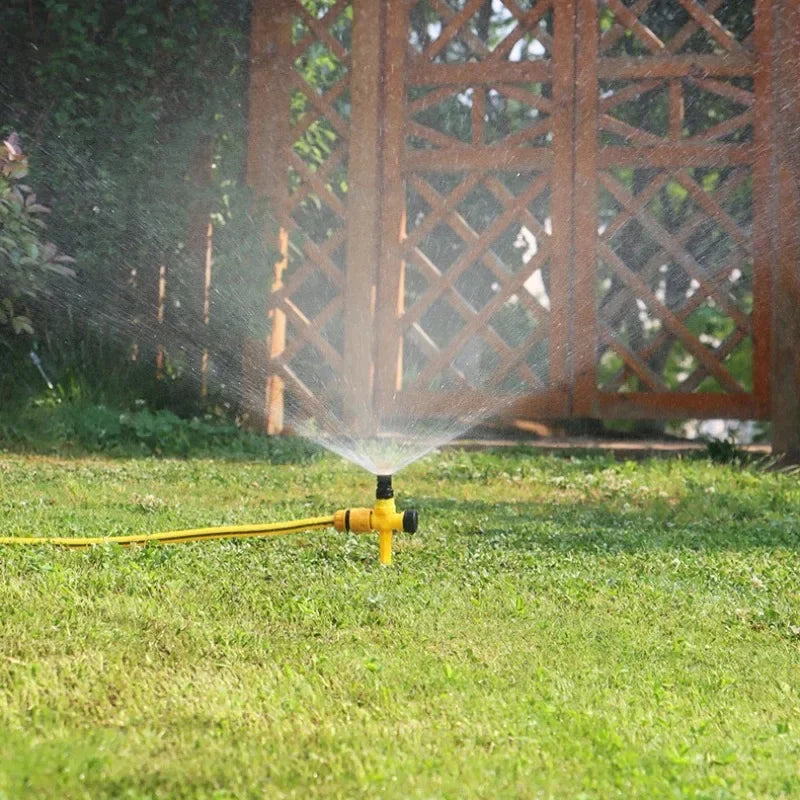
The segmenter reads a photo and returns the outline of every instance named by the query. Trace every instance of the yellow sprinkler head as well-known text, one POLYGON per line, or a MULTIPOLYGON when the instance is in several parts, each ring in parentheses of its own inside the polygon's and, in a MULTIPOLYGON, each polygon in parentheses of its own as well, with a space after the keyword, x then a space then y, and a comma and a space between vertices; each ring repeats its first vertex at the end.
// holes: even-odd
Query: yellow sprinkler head
POLYGON ((377 531, 379 535, 379 562, 386 565, 391 564, 393 530, 414 533, 418 530, 418 511, 409 509, 402 512, 397 511, 394 498, 391 475, 378 475, 377 480, 376 501, 373 508, 353 508, 337 511, 334 516, 334 526, 337 530, 359 533, 377 531))

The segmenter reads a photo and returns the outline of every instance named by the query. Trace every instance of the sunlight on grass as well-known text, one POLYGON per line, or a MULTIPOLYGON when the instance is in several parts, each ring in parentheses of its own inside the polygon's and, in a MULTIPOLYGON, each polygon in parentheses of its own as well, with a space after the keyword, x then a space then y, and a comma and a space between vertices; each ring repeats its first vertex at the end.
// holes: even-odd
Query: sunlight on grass
MULTIPOLYGON (((0 562, 0 798, 519 797, 788 797, 800 794, 800 511, 798 476, 699 461, 614 462, 604 457, 546 458, 519 451, 435 455, 395 477, 399 503, 420 508, 420 534, 396 537, 395 567, 379 568, 375 538, 311 533, 282 539, 214 542, 168 548, 3 549, 0 562)), ((253 461, 62 458, 0 455, 0 500, 6 536, 118 534, 204 525, 277 520, 371 502, 372 478, 327 456, 278 465, 253 461)))

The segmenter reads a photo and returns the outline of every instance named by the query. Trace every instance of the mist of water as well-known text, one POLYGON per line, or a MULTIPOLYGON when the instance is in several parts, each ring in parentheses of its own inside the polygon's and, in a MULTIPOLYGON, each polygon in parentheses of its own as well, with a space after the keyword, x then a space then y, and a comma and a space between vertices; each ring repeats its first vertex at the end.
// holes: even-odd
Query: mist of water
MULTIPOLYGON (((375 474, 395 473, 430 452, 460 436, 533 392, 547 391, 548 353, 546 327, 548 298, 538 270, 526 280, 522 290, 528 296, 524 302, 517 294, 499 305, 498 313, 507 312, 505 334, 521 341, 538 327, 534 316, 522 303, 538 307, 542 321, 539 347, 520 353, 524 373, 503 376, 504 369, 496 353, 481 335, 470 337, 447 363, 425 376, 426 363, 405 365, 404 387, 391 393, 380 409, 380 399, 373 386, 352 385, 353 364, 344 356, 341 371, 323 370, 323 375, 304 364, 291 376, 285 411, 287 424, 294 430, 375 474), (515 311, 520 317, 514 322, 515 311)), ((437 338, 441 344, 434 352, 445 350, 447 341, 456 341, 461 331, 444 315, 438 315, 435 310, 426 317, 427 330, 415 329, 410 337, 425 335, 437 338)), ((473 294, 469 308, 472 314, 499 294, 500 286, 486 287, 486 295, 479 299, 473 294)), ((378 307, 375 317, 379 320, 396 312, 378 307)), ((370 322, 368 317, 363 327, 365 337, 369 338, 370 322)), ((525 268, 521 258, 517 267, 525 268)))
MULTIPOLYGON (((575 348, 552 343, 551 263, 548 257, 553 227, 547 194, 535 211, 538 228, 521 223, 511 226, 488 254, 495 271, 488 278, 485 263, 468 264, 455 288, 431 301, 415 323, 403 329, 402 387, 379 400, 374 381, 355 385, 349 376, 365 372, 341 346, 341 331, 317 329, 316 334, 337 346, 341 359, 336 370, 312 348, 295 348, 296 356, 277 371, 284 383, 284 430, 302 435, 374 474, 393 474, 525 398, 559 389, 550 378, 552 360, 561 358, 574 372, 581 368, 575 348), (462 327, 473 323, 474 333, 462 338, 462 327), (487 322, 474 325, 482 315, 487 322)), ((624 359, 626 349, 648 353, 657 360, 671 357, 677 384, 692 387, 714 380, 698 351, 675 342, 674 329, 664 323, 665 311, 692 321, 704 313, 709 321, 698 345, 712 353, 739 340, 744 357, 750 344, 730 322, 732 315, 747 313, 753 290, 752 256, 740 245, 741 258, 734 258, 730 238, 719 236, 719 225, 708 215, 683 216, 673 225, 696 269, 694 275, 680 266, 635 219, 618 226, 619 205, 609 199, 602 208, 597 234, 619 258, 627 260, 650 293, 628 286, 605 262, 585 278, 596 284, 595 314, 614 328, 624 347, 597 344, 598 380, 614 392, 647 388, 647 365, 637 374, 624 359)), ((52 313, 84 316, 112 342, 135 349, 142 360, 163 349, 199 390, 201 377, 224 403, 259 420, 270 367, 263 347, 261 356, 242 355, 242 331, 252 331, 254 340, 268 341, 266 279, 257 290, 249 280, 233 281, 213 278, 208 290, 212 324, 206 324, 193 309, 182 307, 182 298, 197 288, 168 280, 160 323, 155 302, 141 303, 141 294, 156 288, 110 282, 84 295, 80 278, 66 281, 47 299, 52 313), (201 353, 207 353, 205 377, 200 372, 201 353)), ((447 231, 434 231, 406 262, 406 304, 412 314, 423 289, 426 254, 435 251, 446 275, 449 240, 447 231)), ((720 170, 710 191, 747 232, 749 208, 740 195, 749 186, 747 169, 720 170)), ((355 314, 368 351, 380 362, 375 330, 384 320, 399 326, 404 314, 379 306, 355 314)), ((323 309, 330 300, 330 288, 312 283, 294 292, 293 301, 302 309, 323 309)), ((252 254, 229 244, 225 259, 243 266, 242 273, 271 275, 272 263, 251 264, 252 254)), ((645 192, 653 181, 680 188, 655 170, 643 170, 636 192, 645 192)), ((162 237, 155 214, 140 234, 154 241, 162 237)), ((509 182, 532 179, 518 172, 506 176, 509 182)), ((697 170, 693 182, 714 172, 697 170)), ((573 339, 595 333, 574 331, 573 339)))
MULTIPOLYGON (((315 155, 306 171, 326 170, 327 191, 304 193, 302 171, 286 172, 302 201, 293 206, 285 293, 268 298, 275 260, 257 256, 234 241, 215 242, 215 256, 229 265, 224 272, 214 266, 207 299, 211 321, 204 320, 195 285, 170 271, 160 311, 140 297, 157 289, 131 273, 131 287, 113 281, 82 296, 80 279, 50 296, 51 307, 89 318, 110 338, 129 345, 144 359, 161 350, 191 378, 207 382, 224 402, 260 423, 267 381, 281 381, 269 399, 280 404, 283 429, 306 437, 375 474, 393 473, 527 398, 555 396, 583 372, 591 373, 596 390, 609 393, 679 391, 750 392, 753 343, 749 320, 756 292, 752 247, 754 163, 726 162, 674 167, 618 165, 600 169, 585 188, 578 178, 572 194, 593 193, 595 217, 577 222, 597 236, 591 263, 575 264, 554 245, 570 241, 554 216, 554 195, 573 179, 549 168, 491 169, 481 175, 443 161, 430 173, 417 171, 403 188, 408 242, 393 268, 403 269, 401 296, 386 299, 373 279, 369 308, 337 308, 348 268, 343 217, 327 207, 347 204, 348 159, 315 155), (287 314, 286 351, 268 359, 268 306, 287 314), (559 309, 553 290, 557 270, 571 307, 559 309), (356 325, 362 347, 348 349, 346 332, 356 325), (475 237, 487 240, 472 259, 463 258, 475 237), (460 196, 436 222, 435 205, 460 196), (394 332, 391 347, 377 337, 382 325, 394 332), (591 330, 579 327, 584 316, 595 321, 591 330), (243 353, 244 337, 260 344, 243 353), (313 261, 324 250, 325 266, 313 261)), ((720 152, 755 142, 750 113, 756 97, 752 75, 721 75, 712 79, 650 77, 597 81, 598 123, 588 134, 599 146, 639 153, 661 142, 720 145, 720 152)), ((416 131, 407 148, 431 151, 447 136, 460 148, 469 143, 487 147, 510 141, 532 153, 553 150, 554 87, 550 83, 507 87, 456 86, 447 97, 441 86, 413 113, 412 105, 432 87, 417 86, 407 105, 416 131)), ((498 46, 509 62, 552 58, 555 17, 551 9, 529 23, 495 0, 486 5, 487 19, 466 21, 468 40, 452 36, 444 48, 435 48, 448 20, 410 30, 408 44, 422 64, 433 46, 436 63, 465 63, 488 57, 498 46)), ((694 24, 679 3, 665 3, 645 14, 632 32, 624 20, 602 15, 601 57, 649 57, 654 36, 669 42, 694 24), (635 39, 649 25, 646 42, 635 39)), ((296 144, 316 145, 308 137, 326 133, 333 151, 349 144, 298 94, 291 123, 299 131, 296 144)), ((339 62, 311 88, 328 98, 344 120, 351 110, 340 88, 350 78, 339 62)), ((171 233, 159 230, 170 210, 155 208, 151 218, 134 224, 127 236, 167 242, 171 233)), ((317 19, 345 46, 350 23, 321 2, 317 19)), ((681 52, 723 56, 718 45, 699 28, 681 52)), ((292 45, 320 55, 325 49, 298 16, 292 45)), ((727 19, 739 41, 748 42, 748 16, 727 19)), ((463 10, 463 0, 447 0, 453 12, 463 10)), ((91 189, 113 197, 114 185, 91 189)), ((119 242, 121 258, 129 243, 119 242)))

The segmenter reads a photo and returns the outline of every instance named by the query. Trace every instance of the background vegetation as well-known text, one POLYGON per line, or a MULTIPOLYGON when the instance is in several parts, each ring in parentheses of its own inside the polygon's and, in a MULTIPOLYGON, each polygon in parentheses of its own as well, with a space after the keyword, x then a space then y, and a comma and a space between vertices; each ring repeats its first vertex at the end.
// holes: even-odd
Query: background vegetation
POLYGON ((46 235, 75 260, 76 277, 20 294, 10 285, 7 269, 0 270, 0 295, 13 295, 33 330, 0 333, 0 403, 7 406, 42 394, 43 380, 28 358, 29 350, 38 351, 63 400, 100 400, 124 405, 143 397, 154 409, 167 404, 180 413, 198 405, 197 385, 188 380, 199 367, 198 352, 206 340, 232 341, 263 315, 268 276, 261 230, 264 220, 244 187, 249 3, 210 0, 71 0, 13 0, 3 5, 0 44, 5 66, 0 81, 0 134, 18 131, 31 168, 26 179, 42 202, 52 207, 46 235), (218 312, 201 335, 205 224, 215 221, 216 252, 213 299, 218 312), (160 269, 168 275, 165 320, 159 337, 153 335, 160 269), (155 381, 155 349, 167 345, 166 380, 155 381), (212 328, 217 319, 224 320, 225 338, 212 328))

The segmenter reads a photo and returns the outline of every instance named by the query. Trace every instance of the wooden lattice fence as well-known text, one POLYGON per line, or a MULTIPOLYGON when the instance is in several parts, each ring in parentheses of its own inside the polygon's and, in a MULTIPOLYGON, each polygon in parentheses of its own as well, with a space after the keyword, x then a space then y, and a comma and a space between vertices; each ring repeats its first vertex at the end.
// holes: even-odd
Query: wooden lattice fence
POLYGON ((254 3, 249 158, 250 181, 271 197, 280 229, 267 365, 266 419, 272 432, 281 429, 285 401, 312 409, 321 398, 346 416, 348 404, 370 402, 373 419, 403 412, 408 399, 433 417, 467 395, 478 404, 526 393, 507 413, 524 418, 607 417, 773 417, 800 414, 787 378, 775 394, 789 318, 786 296, 796 298, 797 188, 800 172, 787 103, 797 103, 799 25, 795 0, 258 0, 254 3), (350 388, 337 397, 334 376, 345 370, 350 388), (777 277, 784 279, 783 296, 774 298, 777 277))

